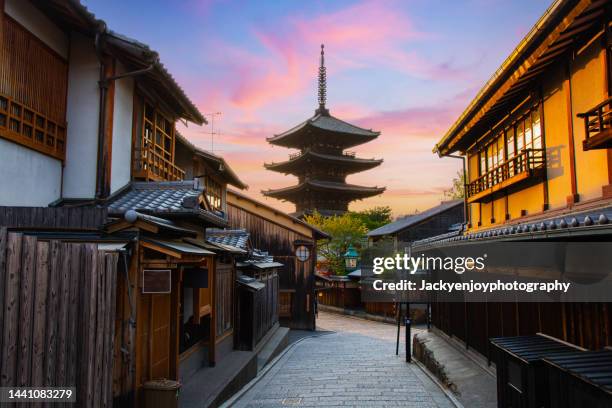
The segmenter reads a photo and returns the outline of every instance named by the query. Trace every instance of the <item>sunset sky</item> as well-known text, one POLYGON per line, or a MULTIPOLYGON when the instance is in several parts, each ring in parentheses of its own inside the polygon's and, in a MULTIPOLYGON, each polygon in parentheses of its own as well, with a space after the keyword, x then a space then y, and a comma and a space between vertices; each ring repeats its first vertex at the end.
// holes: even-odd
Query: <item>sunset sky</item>
MULTIPOLYGON (((332 115, 360 126, 381 131, 381 136, 375 141, 354 149, 361 157, 385 159, 381 167, 348 177, 348 183, 388 187, 383 195, 351 204, 351 209, 357 210, 379 205, 391 205, 395 216, 437 205, 462 164, 459 160, 438 158, 431 149, 473 97, 549 5, 549 0, 491 1, 278 1, 161 1, 87 0, 83 3, 113 30, 139 40, 159 52, 161 59, 202 113, 223 112, 215 121, 214 153, 224 156, 249 187, 246 193, 286 211, 293 211, 293 205, 261 196, 260 190, 295 184, 295 178, 264 170, 263 163, 286 160, 291 150, 269 145, 264 138, 286 130, 312 116, 317 105, 316 78, 320 43, 325 43, 328 78, 328 106, 332 115)), ((191 124, 186 128, 179 124, 179 130, 199 147, 211 150, 211 125, 200 127, 191 124)))

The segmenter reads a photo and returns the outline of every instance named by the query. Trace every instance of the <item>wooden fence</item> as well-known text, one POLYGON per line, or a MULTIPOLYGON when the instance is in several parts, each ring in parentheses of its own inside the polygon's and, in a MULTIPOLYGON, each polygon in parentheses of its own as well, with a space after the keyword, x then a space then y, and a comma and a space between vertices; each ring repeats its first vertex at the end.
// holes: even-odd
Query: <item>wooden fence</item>
POLYGON ((276 268, 262 273, 258 279, 265 284, 265 288, 255 293, 254 306, 254 344, 258 343, 268 331, 274 325, 278 322, 278 305, 279 277, 276 268))
POLYGON ((88 407, 108 407, 112 405, 112 374, 117 255, 99 251, 94 243, 67 243, 56 240, 45 241, 18 233, 7 233, 6 228, 0 228, 0 295, 0 325, 2 332, 0 339, 0 386, 55 386, 76 387, 77 406, 88 407))
POLYGON ((85 207, 14 207, 0 206, 0 226, 5 226, 11 228, 33 228, 38 230, 45 229, 57 229, 98 230, 107 220, 107 208, 85 207))
POLYGON ((514 302, 500 303, 496 302, 476 303, 451 303, 433 302, 432 307, 432 323, 448 335, 458 338, 468 347, 476 350, 485 356, 489 355, 489 338, 494 337, 505 337, 531 335, 540 332, 588 349, 596 350, 612 344, 612 303, 518 303, 514 302))

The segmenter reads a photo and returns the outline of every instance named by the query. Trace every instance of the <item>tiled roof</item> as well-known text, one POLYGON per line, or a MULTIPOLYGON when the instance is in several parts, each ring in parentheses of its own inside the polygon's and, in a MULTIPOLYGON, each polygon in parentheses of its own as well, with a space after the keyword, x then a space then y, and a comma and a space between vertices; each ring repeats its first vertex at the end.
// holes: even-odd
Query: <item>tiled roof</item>
POLYGON ((370 237, 380 236, 392 234, 418 224, 423 221, 434 216, 464 204, 462 199, 458 199, 456 200, 448 201, 444 202, 437 206, 428 209, 420 213, 402 218, 394 222, 390 223, 371 231, 367 235, 370 237))
POLYGON ((372 137, 372 138, 378 136, 380 132, 373 131, 370 129, 364 129, 341 120, 329 115, 317 114, 311 118, 292 128, 287 131, 268 139, 268 141, 272 141, 280 139, 299 130, 308 126, 312 126, 323 130, 340 133, 372 137))
POLYGON ((237 175, 224 158, 206 150, 200 148, 196 146, 178 131, 175 131, 177 142, 181 143, 196 155, 211 164, 216 165, 219 173, 226 178, 229 184, 241 189, 247 189, 248 187, 237 175))
POLYGON ((283 197, 309 188, 332 193, 339 192, 345 192, 365 197, 381 194, 386 188, 377 186, 373 187, 356 185, 339 182, 306 179, 304 182, 296 185, 283 188, 266 190, 261 192, 265 195, 272 197, 283 197))
POLYGON ((463 234, 458 231, 429 238, 414 242, 414 247, 427 247, 440 246, 456 242, 469 241, 508 240, 550 239, 562 236, 581 235, 612 234, 612 206, 603 208, 572 212, 556 216, 548 217, 512 224, 508 224, 486 230, 463 234))
POLYGON ((247 249, 247 245, 249 237, 249 234, 246 230, 240 229, 229 230, 213 229, 208 228, 206 232, 206 237, 207 241, 217 244, 227 245, 238 248, 243 249, 247 249))
MULTIPOLYGON (((109 29, 106 22, 98 18, 79 0, 47 0, 40 2, 36 2, 38 7, 58 18, 63 18, 68 29, 74 29, 84 34, 92 36, 101 31, 103 35, 103 42, 124 49, 133 47, 137 52, 132 56, 137 56, 141 63, 145 65, 153 65, 154 73, 144 73, 147 75, 155 73, 153 81, 163 81, 167 89, 180 104, 184 111, 185 118, 198 124, 207 123, 205 119, 194 104, 188 97, 172 75, 160 61, 158 53, 142 42, 125 36, 109 29), (80 18, 75 19, 70 15, 69 10, 73 10, 80 18)), ((129 52, 135 51, 130 49, 129 52)))
POLYGON ((225 226, 226 220, 202 207, 201 199, 204 189, 194 185, 194 181, 179 181, 177 182, 132 182, 125 188, 107 200, 105 204, 111 215, 122 215, 129 210, 135 210, 143 213, 161 216, 168 215, 189 215, 196 216, 219 226, 225 226))
POLYGON ((187 182, 135 182, 130 184, 128 190, 114 199, 110 199, 107 206, 111 213, 123 213, 131 209, 138 211, 148 211, 156 213, 165 212, 179 212, 187 210, 192 210, 198 206, 197 200, 204 190, 199 188, 194 188, 193 182, 189 181, 187 182))

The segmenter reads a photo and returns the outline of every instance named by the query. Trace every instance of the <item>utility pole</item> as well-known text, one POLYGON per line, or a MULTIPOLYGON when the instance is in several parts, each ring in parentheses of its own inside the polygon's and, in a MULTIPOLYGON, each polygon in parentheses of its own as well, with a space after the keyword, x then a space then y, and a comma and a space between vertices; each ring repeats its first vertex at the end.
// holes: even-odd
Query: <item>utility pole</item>
POLYGON ((205 113, 204 116, 210 117, 211 129, 210 133, 209 133, 211 137, 211 153, 214 153, 214 137, 217 133, 216 134, 214 128, 215 118, 216 116, 220 116, 223 112, 214 112, 210 113, 205 113))

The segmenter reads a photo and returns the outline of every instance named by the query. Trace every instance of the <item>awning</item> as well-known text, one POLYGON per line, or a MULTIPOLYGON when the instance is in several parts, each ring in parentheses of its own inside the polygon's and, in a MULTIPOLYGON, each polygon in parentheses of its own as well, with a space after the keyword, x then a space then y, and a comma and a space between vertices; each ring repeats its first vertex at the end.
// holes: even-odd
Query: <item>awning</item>
POLYGON ((216 253, 223 252, 227 252, 229 253, 242 255, 247 253, 247 251, 235 246, 228 245, 211 242, 207 240, 196 239, 192 238, 186 238, 185 241, 196 246, 212 251, 216 253))
POLYGON ((123 249, 127 246, 128 242, 105 242, 101 243, 98 243, 97 246, 98 250, 108 252, 114 252, 119 251, 123 249))
POLYGON ((146 247, 166 254, 177 258, 181 258, 185 255, 190 256, 202 256, 215 255, 215 253, 206 249, 181 241, 174 241, 150 238, 142 238, 141 243, 146 247))
POLYGON ((236 280, 237 283, 242 286, 252 291, 257 291, 261 290, 265 288, 265 284, 251 277, 240 275, 236 280))
POLYGON ((238 262, 235 267, 242 268, 247 268, 251 267, 262 270, 267 269, 282 267, 284 266, 283 264, 276 262, 238 262))

